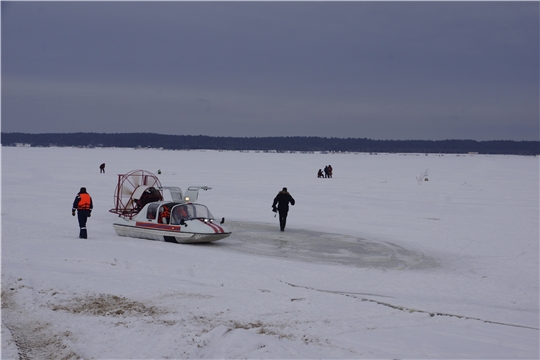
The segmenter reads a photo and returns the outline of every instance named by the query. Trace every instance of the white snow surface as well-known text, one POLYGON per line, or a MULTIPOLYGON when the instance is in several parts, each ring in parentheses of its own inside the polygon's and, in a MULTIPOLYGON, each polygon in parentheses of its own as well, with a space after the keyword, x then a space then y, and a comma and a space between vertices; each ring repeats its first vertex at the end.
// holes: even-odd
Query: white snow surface
POLYGON ((48 359, 319 358, 456 358, 539 359, 539 157, 474 155, 283 153, 199 151, 171 151, 155 149, 2 147, 2 224, 2 359, 48 359), (118 176, 139 168, 157 174, 163 186, 207 185, 213 188, 199 195, 199 202, 207 205, 216 218, 224 217, 233 232, 229 238, 210 244, 184 245, 116 236, 112 224, 118 216, 111 213, 118 176), (93 197, 94 209, 88 223, 88 240, 79 239, 77 219, 71 216, 72 201, 83 185, 93 197), (273 198, 286 185, 297 204, 290 209, 286 231, 281 233, 271 208, 273 198), (317 179, 317 170, 331 163, 334 169, 333 179, 317 179), (106 174, 99 174, 100 163, 106 162, 106 174))

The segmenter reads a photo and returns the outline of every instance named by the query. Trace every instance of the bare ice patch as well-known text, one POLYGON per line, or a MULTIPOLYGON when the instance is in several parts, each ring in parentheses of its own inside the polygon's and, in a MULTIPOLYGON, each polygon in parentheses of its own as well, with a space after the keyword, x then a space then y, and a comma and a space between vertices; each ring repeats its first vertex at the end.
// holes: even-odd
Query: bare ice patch
POLYGON ((368 267, 392 269, 417 269, 438 266, 436 261, 420 252, 387 242, 379 242, 359 237, 300 229, 288 228, 281 233, 277 225, 246 222, 233 222, 229 221, 228 224, 232 231, 231 237, 222 242, 212 244, 208 246, 219 246, 229 250, 267 256, 295 259, 311 262, 334 263, 362 267, 368 267))

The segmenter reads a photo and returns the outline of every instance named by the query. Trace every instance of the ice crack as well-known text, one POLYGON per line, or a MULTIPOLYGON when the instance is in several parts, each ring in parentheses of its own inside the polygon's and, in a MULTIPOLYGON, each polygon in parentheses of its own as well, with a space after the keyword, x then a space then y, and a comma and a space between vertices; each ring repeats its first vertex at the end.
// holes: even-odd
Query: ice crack
POLYGON ((370 302, 389 307, 398 310, 411 313, 423 313, 428 314, 432 317, 437 316, 442 316, 453 317, 462 319, 480 321, 485 323, 531 329, 534 330, 540 330, 540 328, 531 326, 516 324, 506 323, 495 321, 487 320, 475 317, 439 312, 435 312, 424 310, 410 308, 381 301, 362 297, 357 295, 377 296, 382 297, 391 297, 388 296, 372 294, 358 293, 344 292, 320 289, 292 284, 287 282, 281 281, 290 286, 295 287, 302 288, 315 291, 328 293, 347 296, 356 298, 364 302, 370 302))

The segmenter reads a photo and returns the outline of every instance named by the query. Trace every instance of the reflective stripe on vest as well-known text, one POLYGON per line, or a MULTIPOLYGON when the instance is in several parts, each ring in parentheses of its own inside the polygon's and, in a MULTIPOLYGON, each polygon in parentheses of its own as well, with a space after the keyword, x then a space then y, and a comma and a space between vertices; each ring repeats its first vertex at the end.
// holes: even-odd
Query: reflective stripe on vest
POLYGON ((91 199, 89 194, 87 193, 86 193, 79 194, 80 198, 77 209, 78 208, 80 210, 88 210, 90 209, 91 199))

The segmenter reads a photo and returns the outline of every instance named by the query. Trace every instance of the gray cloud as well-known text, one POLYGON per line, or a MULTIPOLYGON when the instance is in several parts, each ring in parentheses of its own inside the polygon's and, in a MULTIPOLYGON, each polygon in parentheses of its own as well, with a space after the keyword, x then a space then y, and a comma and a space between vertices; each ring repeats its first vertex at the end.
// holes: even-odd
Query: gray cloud
POLYGON ((487 139, 539 140, 539 2, 10 2, 2 5, 2 131, 43 132, 148 132, 229 136, 281 136, 286 135, 356 137, 380 139, 487 139))

